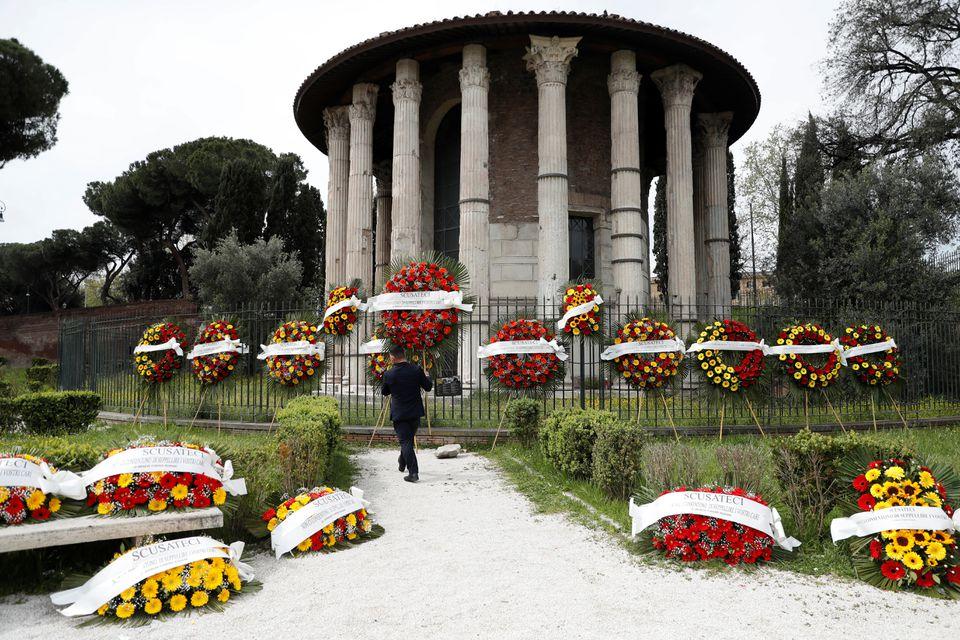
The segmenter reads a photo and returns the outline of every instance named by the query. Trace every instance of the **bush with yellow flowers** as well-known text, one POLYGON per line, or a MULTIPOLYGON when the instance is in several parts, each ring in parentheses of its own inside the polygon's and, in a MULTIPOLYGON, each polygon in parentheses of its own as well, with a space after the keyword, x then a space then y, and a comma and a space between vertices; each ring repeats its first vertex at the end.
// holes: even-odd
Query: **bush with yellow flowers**
MULTIPOLYGON (((137 373, 143 381, 150 383, 160 383, 169 381, 181 367, 181 358, 173 347, 165 350, 134 353, 134 362, 137 373)), ((173 323, 165 322, 152 325, 145 330, 137 346, 147 346, 165 344, 174 338, 180 347, 185 346, 185 335, 181 328, 173 323)))
MULTIPOLYGON (((851 356, 847 358, 847 364, 854 373, 855 379, 863 385, 872 386, 885 386, 900 381, 900 368, 902 364, 899 350, 895 345, 878 353, 851 356)), ((878 324, 862 324, 847 327, 840 341, 844 348, 849 349, 860 346, 887 342, 891 338, 878 324)))
MULTIPOLYGON (((675 378, 685 355, 680 351, 662 351, 653 353, 627 353, 612 359, 612 366, 616 373, 632 387, 642 389, 659 389, 675 378)), ((628 343, 667 340, 675 340, 677 336, 674 330, 667 324, 647 317, 642 317, 627 322, 619 327, 613 341, 614 345, 628 343)))
MULTIPOLYGON (((335 551, 380 537, 384 531, 382 527, 374 524, 364 507, 325 524, 319 521, 317 530, 300 542, 291 552, 294 555, 320 551, 325 552, 335 551)), ((259 526, 252 527, 253 534, 259 535, 272 532, 290 515, 321 497, 334 493, 336 489, 324 487, 302 488, 293 495, 283 495, 277 507, 267 509, 261 514, 259 526)))
MULTIPOLYGON (((734 393, 746 391, 758 382, 764 370, 763 350, 759 349, 731 352, 715 349, 705 349, 697 353, 697 359, 705 380, 715 387, 724 391, 734 393), (734 361, 738 354, 742 354, 738 361, 734 361)), ((757 336, 747 325, 737 320, 725 319, 710 324, 700 333, 697 342, 718 341, 734 341, 757 342, 757 336)))
POLYGON ((561 315, 565 315, 569 311, 582 305, 586 307, 591 302, 598 299, 601 301, 591 306, 581 313, 569 319, 561 329, 567 335, 588 337, 601 335, 601 318, 602 300, 597 286, 591 283, 572 283, 565 288, 561 308, 561 315))
MULTIPOLYGON (((197 356, 192 359, 192 367, 194 375, 203 384, 214 385, 224 380, 236 369, 240 360, 240 355, 238 351, 228 351, 214 354, 197 356)), ((229 340, 235 341, 239 340, 239 334, 235 325, 225 320, 221 319, 209 323, 202 329, 196 342, 197 345, 224 341, 229 340)))
MULTIPOLYGON (((317 374, 322 374, 325 361, 317 354, 304 355, 278 355, 265 357, 269 376, 283 386, 297 386, 317 374)), ((278 327, 271 338, 271 343, 298 342, 303 341, 315 346, 321 342, 317 325, 304 320, 286 322, 278 327)))
MULTIPOLYGON (((841 365, 838 351, 832 351, 825 354, 810 354, 786 353, 778 355, 783 371, 798 388, 805 389, 826 388, 838 379, 841 365), (823 359, 822 364, 815 364, 814 359, 823 359)), ((777 337, 777 345, 829 345, 834 339, 819 325, 811 323, 800 325, 792 325, 782 330, 777 337)))
MULTIPOLYGON (((46 493, 36 486, 0 486, 0 526, 46 521, 61 512, 62 502, 58 497, 46 493)), ((0 454, 0 472, 7 468, 12 472, 21 473, 29 468, 37 470, 38 466, 47 462, 43 458, 23 453, 17 454, 0 454)), ((57 471, 51 467, 51 474, 57 471)))
POLYGON ((351 283, 351 285, 334 287, 329 293, 322 325, 322 329, 325 334, 336 336, 345 336, 350 334, 356 325, 358 318, 358 304, 345 304, 352 299, 356 299, 360 292, 358 285, 351 283), (332 309, 339 306, 336 310, 332 309))

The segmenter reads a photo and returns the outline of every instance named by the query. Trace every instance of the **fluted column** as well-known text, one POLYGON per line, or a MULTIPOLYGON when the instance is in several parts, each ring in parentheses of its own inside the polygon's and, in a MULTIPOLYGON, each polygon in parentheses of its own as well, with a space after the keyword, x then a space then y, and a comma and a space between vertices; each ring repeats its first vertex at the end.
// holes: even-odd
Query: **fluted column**
POLYGON ((400 59, 396 66, 396 79, 392 86, 394 109, 392 182, 393 203, 392 208, 391 250, 393 258, 405 259, 420 256, 422 249, 421 183, 420 132, 419 115, 422 92, 418 63, 411 59, 400 59))
POLYGON ((706 231, 706 213, 704 205, 704 182, 703 149, 701 137, 698 132, 694 132, 692 139, 693 210, 694 224, 695 261, 696 281, 696 299, 698 319, 704 320, 713 315, 712 311, 707 309, 706 231))
POLYGON ((488 110, 489 72, 486 65, 486 50, 482 45, 471 44, 463 48, 463 65, 459 74, 462 98, 461 131, 460 182, 459 202, 460 210, 459 255, 469 274, 471 292, 483 301, 488 301, 490 292, 489 215, 489 159, 488 110))
POLYGON ((329 169, 328 180, 326 233, 325 244, 325 281, 327 289, 343 284, 345 280, 346 242, 346 225, 349 182, 350 148, 350 131, 349 106, 326 108, 323 113, 326 131, 329 169))
POLYGON ((727 153, 728 130, 733 116, 732 112, 699 114, 698 121, 703 141, 704 155, 704 204, 706 223, 706 268, 708 303, 716 315, 729 318, 732 294, 729 274, 730 266, 730 246, 728 216, 727 153))
POLYGON ((661 93, 665 115, 667 183, 667 243, 669 266, 668 294, 670 305, 681 305, 670 310, 673 317, 681 322, 681 331, 685 336, 692 329, 695 318, 692 305, 696 297, 695 250, 693 216, 693 199, 690 116, 694 90, 702 74, 681 63, 655 71, 650 75, 661 93))
POLYGON ((649 301, 648 256, 646 225, 642 204, 642 175, 639 133, 638 95, 640 75, 636 70, 636 56, 633 51, 619 50, 611 55, 611 72, 608 77, 608 87, 611 103, 611 210, 613 219, 612 246, 612 262, 614 285, 622 297, 636 304, 646 305, 649 301))
POLYGON ((392 221, 391 170, 389 164, 385 166, 379 164, 374 171, 376 183, 376 225, 375 260, 374 277, 375 287, 372 293, 381 292, 386 280, 386 275, 389 270, 391 258, 391 225, 392 221))
POLYGON ((353 102, 350 106, 350 155, 349 190, 347 216, 347 246, 346 277, 350 279, 360 278, 366 290, 370 290, 373 282, 372 229, 373 195, 373 153, 372 142, 378 85, 366 83, 358 83, 353 86, 353 102))
POLYGON ((538 240, 539 296, 550 307, 556 306, 559 289, 569 277, 568 183, 565 91, 570 62, 576 55, 580 37, 552 38, 530 35, 531 43, 524 58, 528 69, 535 72, 538 89, 538 210, 539 232, 538 240))

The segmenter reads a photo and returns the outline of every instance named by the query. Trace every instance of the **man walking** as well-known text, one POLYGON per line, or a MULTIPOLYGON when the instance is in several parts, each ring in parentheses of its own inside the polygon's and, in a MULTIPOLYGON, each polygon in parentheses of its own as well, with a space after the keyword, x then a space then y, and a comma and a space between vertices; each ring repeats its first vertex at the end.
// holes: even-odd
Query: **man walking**
POLYGON ((391 397, 391 409, 390 416, 400 444, 399 470, 409 472, 403 480, 414 483, 419 481, 418 463, 414 447, 414 440, 421 417, 426 416, 420 390, 430 391, 433 383, 420 367, 407 362, 403 348, 394 345, 390 351, 392 367, 383 375, 382 386, 382 395, 391 397))

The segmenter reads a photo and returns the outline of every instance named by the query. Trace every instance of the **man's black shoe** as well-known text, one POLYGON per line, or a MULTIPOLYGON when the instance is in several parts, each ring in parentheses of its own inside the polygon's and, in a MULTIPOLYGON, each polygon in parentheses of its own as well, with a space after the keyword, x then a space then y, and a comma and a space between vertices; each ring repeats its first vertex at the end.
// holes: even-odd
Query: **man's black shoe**
POLYGON ((408 482, 415 483, 419 481, 419 478, 418 474, 410 474, 406 476, 403 479, 408 482))
POLYGON ((405 463, 402 455, 402 453, 398 459, 399 467, 399 471, 403 473, 406 469, 405 463))

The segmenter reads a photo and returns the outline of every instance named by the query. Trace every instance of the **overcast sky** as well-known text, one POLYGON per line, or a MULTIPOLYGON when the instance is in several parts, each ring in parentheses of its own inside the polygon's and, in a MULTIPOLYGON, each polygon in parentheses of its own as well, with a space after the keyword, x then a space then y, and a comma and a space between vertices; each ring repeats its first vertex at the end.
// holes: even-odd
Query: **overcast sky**
POLYGON ((311 182, 326 193, 327 159, 302 137, 293 120, 291 102, 300 83, 315 68, 342 49, 380 33, 431 20, 496 10, 567 10, 614 13, 678 29, 710 41, 739 59, 754 74, 762 94, 762 109, 755 125, 733 150, 766 133, 773 124, 817 111, 821 90, 819 63, 824 58, 828 25, 837 2, 822 0, 791 1, 775 0, 665 0, 594 2, 361 1, 334 2, 327 0, 270 2, 230 1, 103 1, 0 0, 0 38, 14 37, 61 70, 71 87, 61 106, 58 144, 34 159, 12 162, 0 171, 0 200, 6 204, 5 222, 0 224, 0 242, 26 242, 40 239, 56 228, 80 228, 96 221, 81 200, 87 182, 111 179, 149 152, 200 137, 214 135, 249 138, 280 152, 295 152, 305 160, 311 182))

